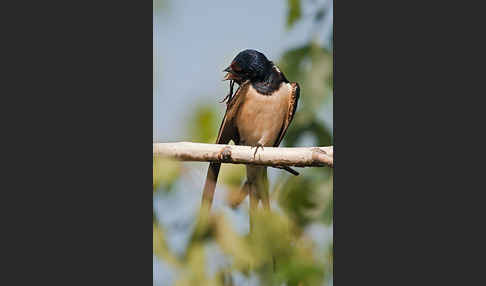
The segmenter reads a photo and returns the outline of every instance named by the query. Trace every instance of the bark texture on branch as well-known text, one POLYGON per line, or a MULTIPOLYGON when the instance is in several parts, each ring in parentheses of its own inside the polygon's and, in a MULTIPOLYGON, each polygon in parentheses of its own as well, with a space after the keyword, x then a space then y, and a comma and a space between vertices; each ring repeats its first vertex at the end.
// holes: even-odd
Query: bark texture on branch
POLYGON ((166 157, 183 161, 199 161, 257 165, 276 166, 316 167, 328 166, 333 167, 333 146, 325 147, 269 147, 259 148, 255 155, 255 147, 234 145, 197 143, 187 142, 177 142, 173 143, 153 143, 153 155, 166 157))

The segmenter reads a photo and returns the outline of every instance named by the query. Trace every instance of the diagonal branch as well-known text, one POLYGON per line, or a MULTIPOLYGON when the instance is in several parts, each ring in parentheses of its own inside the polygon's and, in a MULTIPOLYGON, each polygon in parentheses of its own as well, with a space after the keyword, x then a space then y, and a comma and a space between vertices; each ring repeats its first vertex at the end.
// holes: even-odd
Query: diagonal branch
POLYGON ((185 142, 176 142, 172 143, 153 143, 153 152, 154 156, 161 156, 183 161, 201 161, 240 164, 245 164, 275 166, 317 167, 328 166, 333 167, 333 146, 325 147, 269 147, 259 148, 255 155, 255 147, 235 145, 212 144, 185 142))

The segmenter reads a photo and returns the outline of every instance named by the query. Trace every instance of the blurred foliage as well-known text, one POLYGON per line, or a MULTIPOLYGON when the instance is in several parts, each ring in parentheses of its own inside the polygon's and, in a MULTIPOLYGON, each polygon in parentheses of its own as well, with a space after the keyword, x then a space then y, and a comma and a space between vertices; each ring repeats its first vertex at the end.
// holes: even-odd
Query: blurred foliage
POLYGON ((158 223, 155 222, 153 225, 153 251, 155 255, 162 258, 170 264, 176 267, 181 267, 181 265, 177 258, 170 252, 168 248, 164 237, 164 233, 160 227, 158 223))
POLYGON ((162 232, 158 226, 154 225, 154 253, 167 261, 174 267, 183 273, 175 285, 230 285, 226 274, 234 270, 238 271, 248 276, 255 272, 263 285, 303 285, 321 285, 331 272, 329 261, 321 258, 329 257, 329 252, 315 253, 313 243, 304 236, 297 235, 296 226, 293 221, 283 214, 273 213, 267 213, 258 209, 256 216, 254 232, 250 235, 241 236, 236 233, 224 215, 216 213, 211 214, 203 212, 198 216, 199 220, 194 230, 186 255, 180 259, 171 255, 165 245, 162 232), (217 243, 225 254, 233 258, 231 266, 216 273, 213 277, 209 277, 206 271, 205 252, 204 244, 211 241, 217 243))
POLYGON ((291 28, 295 23, 295 22, 301 18, 301 5, 300 0, 288 0, 287 3, 288 3, 287 24, 287 28, 291 28))
POLYGON ((211 104, 198 104, 196 109, 194 111, 192 118, 188 122, 188 128, 191 139, 195 142, 201 142, 214 143, 216 140, 219 127, 220 123, 217 117, 216 112, 214 108, 211 104))
POLYGON ((168 160, 163 158, 155 157, 153 159, 153 187, 154 191, 160 189, 167 190, 171 190, 173 185, 179 177, 181 170, 181 163, 177 161, 168 160))
MULTIPOLYGON (((177 274, 176 285, 235 285, 229 274, 236 271, 248 277, 257 275, 260 285, 327 285, 332 280, 333 264, 333 247, 332 238, 324 247, 317 244, 325 237, 310 237, 308 230, 313 226, 333 226, 333 168, 301 168, 299 176, 292 176, 283 171, 279 173, 271 192, 271 200, 278 204, 270 214, 259 211, 256 215, 254 232, 250 235, 238 233, 226 215, 213 210, 209 213, 201 211, 195 224, 187 247, 183 255, 174 255, 167 246, 163 229, 154 218, 154 254, 168 263, 175 269, 177 274), (231 262, 210 275, 207 269, 207 244, 216 244, 231 262)), ((325 112, 332 111, 333 74, 332 35, 330 40, 322 44, 312 35, 307 43, 286 51, 276 63, 290 81, 299 83, 301 89, 297 112, 281 146, 300 146, 307 144, 326 146, 333 144, 332 126, 322 119, 325 112)), ((192 141, 212 143, 215 141, 222 116, 221 106, 214 103, 195 103, 193 116, 187 125, 188 136, 192 141)), ((327 6, 311 1, 288 0, 286 28, 290 29, 305 18, 311 18, 314 24, 310 33, 318 33, 326 14, 327 6)), ((184 172, 181 163, 154 158, 154 190, 171 190, 184 172)), ((238 192, 246 176, 245 165, 226 164, 222 166, 218 183, 224 187, 229 195, 238 192)), ((248 209, 247 201, 240 208, 248 209)))
POLYGON ((154 12, 167 11, 168 9, 168 4, 169 4, 167 0, 154 0, 153 3, 154 12))
POLYGON ((278 63, 280 67, 286 74, 287 78, 299 83, 301 97, 299 101, 297 113, 289 128, 285 137, 285 141, 283 145, 295 146, 304 133, 309 133, 315 136, 317 145, 322 146, 327 146, 332 145, 332 135, 330 131, 318 117, 318 113, 322 112, 323 107, 327 103, 327 99, 332 93, 332 82, 333 64, 331 52, 326 49, 315 42, 311 42, 301 47, 296 48, 286 52, 278 63))

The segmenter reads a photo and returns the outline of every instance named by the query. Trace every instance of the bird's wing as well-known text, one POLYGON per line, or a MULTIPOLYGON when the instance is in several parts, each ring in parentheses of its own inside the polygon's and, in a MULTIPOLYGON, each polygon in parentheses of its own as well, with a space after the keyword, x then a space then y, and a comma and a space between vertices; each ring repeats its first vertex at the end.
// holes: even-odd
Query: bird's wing
MULTIPOLYGON (((244 98, 250 83, 249 82, 242 83, 236 92, 234 96, 230 97, 224 117, 220 126, 217 139, 215 144, 227 144, 231 139, 237 144, 239 144, 239 134, 235 124, 234 119, 241 103, 244 98)), ((202 205, 211 208, 212 203, 217 180, 221 164, 217 162, 211 162, 209 166, 203 191, 202 201, 202 205)))
POLYGON ((244 96, 241 96, 249 91, 248 90, 250 83, 251 82, 247 81, 242 83, 236 92, 231 98, 227 105, 227 108, 224 117, 220 126, 216 142, 216 144, 227 144, 231 139, 236 143, 234 144, 239 144, 239 136, 234 119, 240 106, 244 96))
POLYGON ((274 145, 274 147, 278 147, 286 133, 287 130, 295 114, 295 113, 300 95, 300 88, 298 84, 298 83, 293 82, 295 83, 290 83, 292 87, 291 93, 289 97, 289 101, 288 110, 286 118, 285 118, 277 140, 274 145))

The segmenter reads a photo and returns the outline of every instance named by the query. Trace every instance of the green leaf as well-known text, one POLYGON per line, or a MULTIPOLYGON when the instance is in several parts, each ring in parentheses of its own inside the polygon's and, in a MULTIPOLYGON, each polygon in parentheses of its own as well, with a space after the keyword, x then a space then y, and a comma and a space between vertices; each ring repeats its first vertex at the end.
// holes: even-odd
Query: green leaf
POLYGON ((158 157, 153 157, 153 190, 156 191, 161 187, 168 191, 172 188, 172 186, 179 177, 181 173, 181 164, 180 162, 158 157))
POLYGON ((301 5, 300 0, 288 0, 288 5, 287 24, 287 28, 291 28, 295 23, 297 21, 301 18, 302 14, 301 9, 301 5))
POLYGON ((193 141, 198 142, 213 143, 216 138, 218 131, 219 126, 218 121, 219 119, 216 112, 214 104, 200 104, 196 106, 193 117, 189 121, 189 129, 190 135, 193 141))

